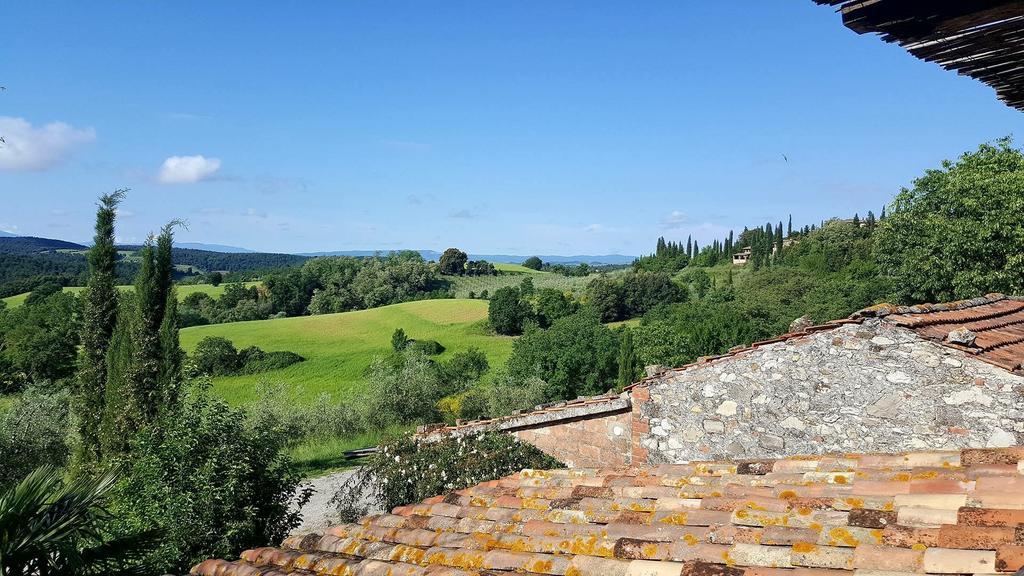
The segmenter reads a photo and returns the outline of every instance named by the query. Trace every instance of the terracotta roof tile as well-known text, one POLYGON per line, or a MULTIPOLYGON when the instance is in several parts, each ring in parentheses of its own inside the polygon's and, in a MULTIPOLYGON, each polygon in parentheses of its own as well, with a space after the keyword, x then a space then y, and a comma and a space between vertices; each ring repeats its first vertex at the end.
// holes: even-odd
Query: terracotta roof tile
POLYGON ((324 534, 289 537, 281 546, 247 550, 237 561, 209 560, 194 567, 191 573, 202 576, 353 575, 455 575, 546 574, 550 575, 827 576, 890 574, 1012 573, 1024 563, 1024 447, 1019 447, 940 452, 799 457, 751 462, 698 462, 630 469, 527 471, 330 529, 324 534))

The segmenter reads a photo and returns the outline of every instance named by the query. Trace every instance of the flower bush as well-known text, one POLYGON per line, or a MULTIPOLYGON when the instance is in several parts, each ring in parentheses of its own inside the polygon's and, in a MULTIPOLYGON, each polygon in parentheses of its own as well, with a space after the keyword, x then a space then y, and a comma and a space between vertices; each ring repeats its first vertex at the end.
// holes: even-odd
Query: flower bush
POLYGON ((488 432, 475 435, 452 438, 436 442, 427 442, 407 436, 382 444, 376 454, 340 488, 334 499, 342 519, 351 521, 365 515, 371 505, 387 510, 506 476, 524 469, 548 469, 565 467, 562 463, 515 437, 504 433, 488 432))

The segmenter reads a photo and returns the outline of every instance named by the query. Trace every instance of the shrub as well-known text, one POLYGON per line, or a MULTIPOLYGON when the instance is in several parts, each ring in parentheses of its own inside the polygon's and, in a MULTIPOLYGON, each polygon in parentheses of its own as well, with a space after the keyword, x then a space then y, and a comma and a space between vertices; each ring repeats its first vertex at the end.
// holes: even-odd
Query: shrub
MULTIPOLYGON (((115 488, 111 511, 118 520, 116 528, 121 533, 138 533, 158 526, 165 530, 159 547, 146 558, 151 573, 185 573, 190 566, 206 558, 237 555, 243 549, 279 541, 300 522, 300 513, 289 505, 300 482, 282 451, 288 440, 287 431, 273 413, 257 412, 250 415, 208 395, 202 385, 189 390, 180 408, 168 412, 156 425, 140 431, 131 441, 131 449, 121 463, 125 475, 115 488)), ((299 505, 308 500, 309 489, 299 493, 299 505)))
POLYGON ((381 508, 387 510, 506 476, 524 469, 548 469, 564 467, 561 463, 531 445, 522 442, 510 435, 492 432, 473 436, 455 438, 429 443, 409 437, 404 437, 382 444, 378 452, 345 484, 333 498, 344 520, 363 515, 366 511, 357 504, 367 495, 381 508))
POLYGON ((409 339, 403 328, 397 328, 393 333, 391 339, 391 343, 393 351, 398 352, 406 348, 409 343, 409 339))
POLYGON ((239 366, 238 352, 232 342, 222 337, 208 336, 198 342, 195 349, 191 355, 192 360, 200 373, 213 376, 229 375, 235 372, 239 366))
POLYGON ((253 374, 287 367, 305 360, 302 356, 290 351, 280 351, 264 352, 258 348, 255 349, 260 353, 251 356, 244 361, 240 370, 241 374, 253 374))
POLYGON ((0 489, 14 485, 43 462, 53 466, 63 466, 67 461, 69 452, 66 440, 68 433, 68 393, 63 390, 50 392, 42 388, 28 387, 7 411, 0 413, 0 489))
POLYGON ((413 340, 410 345, 411 349, 418 351, 428 356, 434 356, 442 354, 445 350, 445 347, 438 342, 433 340, 413 340))
POLYGON ((374 422, 382 429, 391 425, 435 421, 440 417, 435 404, 448 393, 436 365, 420 352, 412 349, 374 359, 366 372, 368 392, 361 403, 366 411, 367 419, 374 422))

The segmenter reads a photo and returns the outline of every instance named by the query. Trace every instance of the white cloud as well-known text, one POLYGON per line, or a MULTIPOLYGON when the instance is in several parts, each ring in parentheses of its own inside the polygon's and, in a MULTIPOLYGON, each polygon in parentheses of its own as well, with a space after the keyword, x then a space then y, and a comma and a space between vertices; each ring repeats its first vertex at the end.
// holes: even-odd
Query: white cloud
POLYGON ((17 234, 19 229, 17 225, 6 223, 0 223, 0 232, 5 232, 11 234, 17 234))
POLYGON ((677 229, 682 227, 689 222, 689 217, 684 213, 678 210, 674 210, 663 218, 660 223, 660 228, 668 230, 677 229))
POLYGON ((0 116, 0 134, 4 139, 4 143, 0 143, 0 170, 15 171, 39 171, 52 167, 67 159, 75 147, 95 141, 95 131, 91 128, 79 129, 62 122, 54 122, 35 128, 27 121, 21 118, 0 116))
POLYGON ((206 158, 200 154, 193 156, 171 156, 164 161, 158 176, 158 180, 163 183, 194 183, 208 178, 218 171, 221 165, 220 159, 214 158, 206 158))

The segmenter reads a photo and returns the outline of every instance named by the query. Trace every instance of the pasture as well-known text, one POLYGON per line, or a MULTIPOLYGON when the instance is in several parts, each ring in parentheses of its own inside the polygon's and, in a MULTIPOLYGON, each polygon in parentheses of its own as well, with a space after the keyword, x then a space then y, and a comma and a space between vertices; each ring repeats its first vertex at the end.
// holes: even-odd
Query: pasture
POLYGON ((337 401, 345 401, 347 395, 361 391, 364 385, 363 375, 373 358, 389 351, 392 332, 402 327, 410 338, 437 340, 447 349, 438 358, 442 360, 471 347, 480 348, 487 356, 492 370, 504 364, 511 353, 513 338, 487 333, 483 326, 487 316, 488 302, 479 300, 442 299, 411 302, 371 309, 334 314, 285 318, 191 327, 181 330, 181 345, 187 351, 192 350, 201 339, 208 336, 220 336, 232 341, 238 349, 255 344, 266 351, 291 351, 303 356, 307 360, 283 369, 258 374, 221 377, 214 379, 213 391, 233 405, 243 405, 255 400, 260 382, 285 383, 299 402, 311 402, 324 392, 337 401))
POLYGON ((525 270, 530 270, 530 274, 522 273, 501 274, 496 276, 442 276, 448 282, 456 298, 468 298, 471 291, 476 298, 486 289, 491 296, 500 288, 510 286, 517 286, 527 277, 531 278, 535 289, 546 288, 555 288, 565 292, 582 293, 588 284, 596 275, 584 277, 573 277, 547 272, 535 271, 519 266, 525 270))

